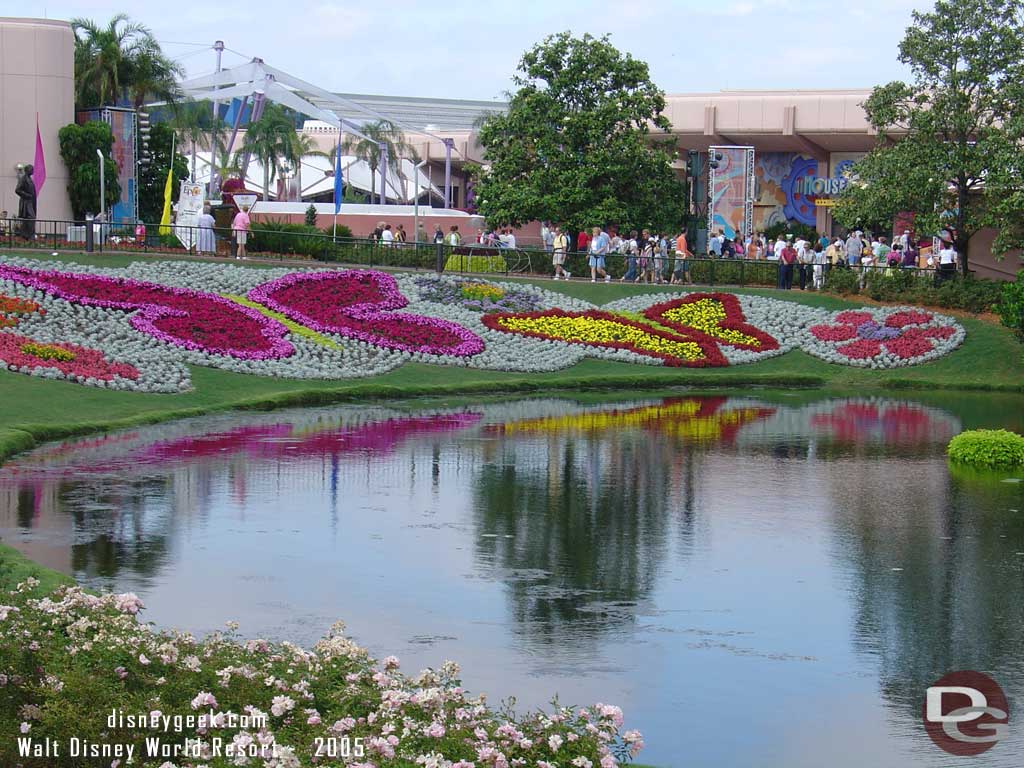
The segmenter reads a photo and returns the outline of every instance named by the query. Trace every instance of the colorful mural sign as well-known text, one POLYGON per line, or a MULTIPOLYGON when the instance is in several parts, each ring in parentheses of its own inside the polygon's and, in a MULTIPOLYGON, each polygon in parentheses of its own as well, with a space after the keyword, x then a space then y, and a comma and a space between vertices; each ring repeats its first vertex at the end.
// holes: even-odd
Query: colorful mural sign
POLYGON ((714 232, 722 229, 729 238, 735 237, 737 233, 748 235, 753 229, 754 171, 754 148, 738 146, 711 146, 708 152, 721 154, 718 167, 710 169, 709 178, 711 196, 708 219, 708 230, 714 232))
POLYGON ((756 188, 754 222, 754 229, 763 229, 779 223, 796 222, 810 226, 816 226, 816 206, 831 207, 833 197, 838 196, 849 182, 849 173, 858 156, 848 153, 832 156, 832 175, 821 175, 827 168, 820 168, 819 160, 797 153, 773 152, 759 152, 756 157, 755 170, 756 188))

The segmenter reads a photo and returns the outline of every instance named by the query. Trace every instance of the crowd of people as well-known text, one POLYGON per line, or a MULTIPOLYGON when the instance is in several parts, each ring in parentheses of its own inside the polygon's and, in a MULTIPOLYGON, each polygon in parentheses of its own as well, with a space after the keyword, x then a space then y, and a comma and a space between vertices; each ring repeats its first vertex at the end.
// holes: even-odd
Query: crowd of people
MULTIPOLYGON (((859 271, 861 284, 871 270, 934 269, 938 279, 948 279, 956 273, 959 258, 951 241, 941 241, 925 256, 917 238, 908 229, 891 243, 886 236, 867 236, 861 231, 851 232, 846 238, 821 236, 811 240, 790 234, 780 234, 773 242, 759 231, 745 237, 740 234, 730 237, 718 229, 707 240, 707 258, 761 260, 778 263, 777 287, 821 290, 827 273, 832 267, 859 271)), ((675 235, 649 230, 622 232, 595 227, 580 231, 574 239, 558 225, 545 222, 540 230, 545 249, 550 252, 555 280, 572 278, 565 265, 571 252, 586 253, 591 282, 613 280, 607 268, 612 261, 624 267, 620 281, 643 283, 690 283, 690 259, 695 257, 688 245, 685 231, 675 235)))

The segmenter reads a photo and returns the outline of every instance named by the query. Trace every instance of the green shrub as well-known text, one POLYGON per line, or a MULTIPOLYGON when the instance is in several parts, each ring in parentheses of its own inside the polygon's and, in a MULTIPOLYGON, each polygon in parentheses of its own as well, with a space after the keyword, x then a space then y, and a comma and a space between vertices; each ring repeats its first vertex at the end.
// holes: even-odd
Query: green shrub
POLYGON ((1002 287, 998 310, 1003 324, 1014 332, 1018 339, 1024 342, 1024 269, 1018 271, 1016 281, 1004 283, 1002 287))
POLYGON ((780 235, 792 234, 794 239, 802 238, 812 243, 816 242, 820 239, 820 235, 815 228, 795 221, 790 221, 786 222, 779 222, 769 226, 763 232, 768 242, 772 244, 780 235))
POLYGON ((840 267, 833 267, 826 272, 825 287, 826 291, 841 295, 845 295, 858 293, 859 289, 859 273, 852 269, 840 267))
POLYGON ((316 227, 317 221, 317 211, 314 203, 310 203, 309 207, 306 209, 305 214, 304 222, 307 227, 316 227))
POLYGON ((947 453, 951 461, 989 468, 1011 468, 1024 466, 1024 436, 1005 430, 973 430, 963 432, 953 438, 947 447, 947 453))
POLYGON ((336 230, 333 223, 323 228, 324 234, 333 238, 336 237, 339 239, 352 239, 354 236, 350 227, 344 224, 338 224, 336 230))
POLYGON ((251 227, 251 234, 248 246, 249 251, 255 253, 296 254, 319 258, 325 257, 333 243, 318 229, 302 224, 292 224, 274 220, 254 222, 251 227))

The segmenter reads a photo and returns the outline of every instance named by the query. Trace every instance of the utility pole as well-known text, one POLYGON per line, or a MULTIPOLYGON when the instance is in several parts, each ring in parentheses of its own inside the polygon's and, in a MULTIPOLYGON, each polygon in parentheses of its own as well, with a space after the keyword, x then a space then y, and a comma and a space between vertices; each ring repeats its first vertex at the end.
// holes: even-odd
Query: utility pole
MULTIPOLYGON (((211 129, 211 143, 209 195, 212 198, 219 189, 219 178, 216 173, 217 163, 216 152, 217 154, 217 122, 219 118, 219 101, 213 101, 212 110, 213 123, 211 129), (215 179, 218 180, 215 186, 215 179)), ((218 74, 222 69, 222 54, 225 48, 223 40, 216 40, 213 47, 216 54, 216 66, 215 70, 218 74)))

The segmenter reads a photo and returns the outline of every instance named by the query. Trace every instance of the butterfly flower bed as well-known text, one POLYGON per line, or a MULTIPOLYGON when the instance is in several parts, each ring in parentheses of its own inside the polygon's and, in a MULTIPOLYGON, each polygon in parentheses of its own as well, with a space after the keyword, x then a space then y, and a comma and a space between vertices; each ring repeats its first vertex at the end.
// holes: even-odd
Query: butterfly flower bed
POLYGON ((63 587, 48 596, 36 594, 37 580, 31 579, 0 595, 0 688, 0 762, 17 765, 18 738, 57 743, 64 750, 72 739, 95 745, 121 745, 121 756, 104 758, 103 765, 190 768, 228 764, 291 768, 343 764, 352 768, 561 766, 612 768, 640 751, 644 743, 638 731, 623 731, 623 713, 618 707, 601 703, 582 708, 559 707, 518 717, 489 707, 483 697, 471 697, 460 684, 458 665, 451 661, 409 677, 393 655, 378 662, 346 636, 340 621, 312 648, 238 637, 236 624, 228 621, 228 631, 198 639, 187 633, 158 630, 138 621, 144 603, 133 594, 90 595, 77 587, 63 587), (169 763, 164 755, 152 755, 148 738, 183 750, 169 763), (107 727, 111 711, 144 719, 135 726, 107 727), (163 730, 164 718, 181 718, 179 726, 163 730), (224 758, 227 749, 236 750, 241 759, 224 758))
MULTIPOLYGON (((375 377, 410 362, 528 373, 553 371, 572 366, 587 357, 638 364, 677 367, 717 367, 754 363, 798 348, 834 364, 890 368, 926 362, 949 352, 964 340, 964 329, 952 319, 910 307, 830 312, 788 301, 720 292, 688 292, 632 296, 600 307, 532 284, 364 270, 262 269, 225 264, 141 262, 122 269, 49 264, 0 256, 0 320, 10 317, 30 343, 72 343, 136 368, 138 378, 74 378, 91 384, 156 392, 175 392, 190 389, 189 364, 254 375, 314 379, 375 377)), ((29 372, 32 367, 3 359, 9 369, 29 372)))

